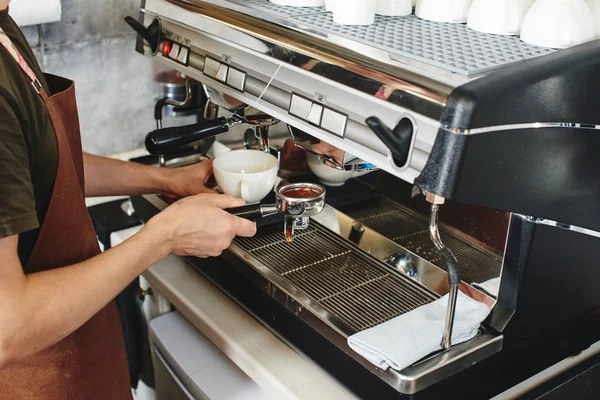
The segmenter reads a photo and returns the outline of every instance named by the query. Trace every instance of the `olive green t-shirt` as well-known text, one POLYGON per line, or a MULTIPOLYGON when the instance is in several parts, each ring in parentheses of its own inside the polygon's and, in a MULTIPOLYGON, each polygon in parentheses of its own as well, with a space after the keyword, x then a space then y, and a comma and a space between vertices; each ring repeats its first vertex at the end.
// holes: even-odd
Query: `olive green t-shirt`
MULTIPOLYGON (((51 196, 58 164, 58 152, 55 134, 45 104, 17 63, 4 47, 0 44, 0 238, 19 234, 19 256, 24 266, 31 253, 39 232, 39 228, 45 217, 51 196)), ((41 70, 29 45, 18 27, 8 14, 7 10, 0 10, 0 26, 11 40, 50 95, 50 93, 41 70)))

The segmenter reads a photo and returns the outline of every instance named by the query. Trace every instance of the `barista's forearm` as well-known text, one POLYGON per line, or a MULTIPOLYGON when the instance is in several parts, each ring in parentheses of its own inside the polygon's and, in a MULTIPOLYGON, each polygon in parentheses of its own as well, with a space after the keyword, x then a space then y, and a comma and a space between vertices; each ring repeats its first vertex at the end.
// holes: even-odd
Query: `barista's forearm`
MULTIPOLYGON (((106 252, 81 263, 53 270, 27 275, 5 274, 0 285, 0 369, 48 347, 63 339, 81 326, 121 292, 131 281, 148 267, 167 255, 169 251, 165 243, 161 243, 160 232, 156 229, 145 229, 122 244, 106 252)), ((20 265, 17 257, 16 262, 20 265)))
POLYGON ((155 193, 163 193, 168 183, 167 170, 131 162, 126 162, 109 158, 83 153, 86 186, 85 187, 86 197, 103 196, 131 195, 155 193))

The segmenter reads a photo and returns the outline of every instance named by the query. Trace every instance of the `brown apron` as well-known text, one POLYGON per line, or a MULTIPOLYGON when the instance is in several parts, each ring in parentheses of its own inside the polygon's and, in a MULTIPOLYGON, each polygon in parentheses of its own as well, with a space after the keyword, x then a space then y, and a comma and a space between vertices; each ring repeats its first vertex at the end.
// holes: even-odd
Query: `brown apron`
MULTIPOLYGON (((119 400, 132 398, 125 349, 118 311, 113 300, 77 330, 56 344, 0 371, 0 399, 15 400, 25 399, 30 400, 119 400)), ((59 158, 56 178, 47 214, 42 224, 38 238, 30 258, 24 269, 27 274, 65 266, 84 261, 100 253, 94 229, 85 204, 83 161, 74 86, 73 82, 56 76, 46 75, 53 96, 48 98, 42 89, 40 93, 46 104, 57 137, 59 158)))

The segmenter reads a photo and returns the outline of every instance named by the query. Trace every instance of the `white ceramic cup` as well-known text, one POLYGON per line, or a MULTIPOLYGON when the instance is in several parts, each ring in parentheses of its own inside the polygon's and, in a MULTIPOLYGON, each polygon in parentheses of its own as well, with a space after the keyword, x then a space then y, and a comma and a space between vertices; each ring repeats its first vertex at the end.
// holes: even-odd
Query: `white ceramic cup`
POLYGON ((325 0, 325 3, 326 11, 331 12, 333 11, 334 2, 337 0, 325 0))
POLYGON ((420 18, 427 20, 439 22, 460 23, 467 22, 468 15, 472 0, 417 0, 415 11, 415 15, 420 18))
POLYGON ((378 0, 336 0, 333 4, 333 21, 338 24, 347 25, 369 25, 374 23, 375 19, 375 12, 378 4, 378 0))
POLYGON ((270 0, 272 3, 280 5, 298 7, 315 7, 322 6, 325 4, 325 0, 270 0))
POLYGON ((553 48, 566 48, 593 40, 595 36, 594 21, 591 10, 585 0, 537 0, 530 9, 524 19, 521 30, 521 40, 527 43, 539 46, 553 48))
POLYGON ((600 0, 587 0, 588 5, 592 13, 594 21, 595 30, 595 34, 596 38, 600 38, 600 0))
POLYGON ((468 21, 467 26, 471 29, 481 32, 504 35, 515 35, 519 34, 524 17, 533 4, 533 0, 473 0, 468 16, 468 21))
POLYGON ((277 158, 269 154, 255 150, 236 150, 221 155, 216 158, 213 163, 213 172, 218 185, 222 192, 244 200, 248 204, 260 202, 273 188, 277 179, 278 167, 278 162, 277 158))
POLYGON ((391 16, 399 16, 410 15, 412 12, 412 0, 378 0, 378 6, 377 4, 376 14, 380 15, 391 16))
POLYGON ((322 163, 316 155, 307 153, 307 162, 310 170, 318 177, 320 182, 327 186, 335 187, 344 185, 346 181, 352 178, 360 176, 369 172, 361 171, 344 171, 330 167, 322 163))

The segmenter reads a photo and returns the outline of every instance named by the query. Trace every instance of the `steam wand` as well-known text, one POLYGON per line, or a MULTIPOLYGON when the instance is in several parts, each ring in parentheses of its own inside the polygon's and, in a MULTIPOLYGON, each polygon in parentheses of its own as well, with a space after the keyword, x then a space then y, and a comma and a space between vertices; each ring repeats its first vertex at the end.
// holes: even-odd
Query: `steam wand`
POLYGON ((430 237, 447 268, 448 280, 450 287, 449 297, 445 323, 445 328, 441 344, 444 349, 449 349, 451 346, 451 340, 455 315, 457 298, 459 288, 460 280, 458 261, 450 249, 445 246, 440 237, 438 219, 439 221, 439 213, 440 205, 444 204, 445 200, 443 197, 428 192, 426 196, 427 201, 431 203, 431 211, 429 229, 430 237))

